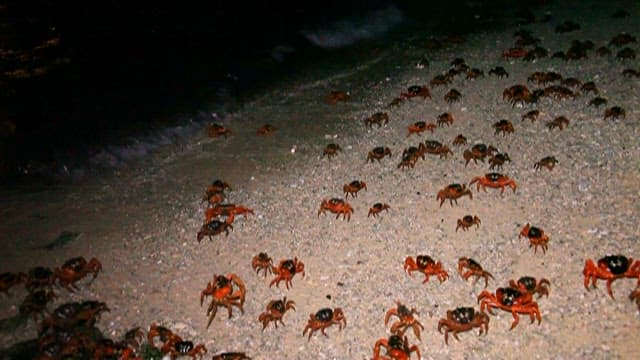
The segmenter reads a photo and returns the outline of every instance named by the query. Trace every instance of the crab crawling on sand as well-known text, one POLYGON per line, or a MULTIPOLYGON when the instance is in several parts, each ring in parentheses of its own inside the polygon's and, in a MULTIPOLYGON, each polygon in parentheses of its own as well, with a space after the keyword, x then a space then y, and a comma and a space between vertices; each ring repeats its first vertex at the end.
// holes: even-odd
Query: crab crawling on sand
POLYGON ((208 126, 207 126, 206 130, 209 137, 215 137, 224 136, 226 139, 232 132, 232 131, 219 124, 212 124, 208 126))
POLYGON ((422 272, 425 276, 423 283, 428 283, 430 275, 435 275, 441 283, 448 279, 448 273, 444 270, 441 262, 437 262, 433 260, 430 256, 426 255, 418 255, 415 260, 410 256, 405 259, 404 269, 410 277, 414 271, 422 272))
POLYGON ((537 251, 537 247, 540 246, 544 254, 548 248, 549 237, 544 232, 541 228, 530 226, 530 224, 526 224, 522 229, 519 235, 519 238, 524 237, 528 238, 530 241, 530 247, 534 246, 534 255, 537 251))
POLYGON ((528 292, 533 294, 537 293, 539 298, 543 296, 543 295, 548 297, 549 291, 548 286, 550 286, 549 280, 543 278, 538 280, 536 278, 528 276, 524 276, 515 281, 510 279, 509 285, 510 287, 518 290, 523 293, 528 292))
POLYGON ((419 339, 421 339, 420 334, 420 329, 424 330, 424 326, 414 317, 414 314, 418 314, 415 308, 410 309, 398 301, 397 302, 397 307, 388 310, 385 315, 385 325, 387 325, 393 315, 399 318, 399 320, 393 323, 390 330, 392 334, 403 336, 405 332, 408 328, 412 328, 415 336, 419 339))
POLYGON ((392 335, 388 338, 384 338, 377 340, 374 346, 374 352, 372 360, 408 360, 411 358, 411 354, 415 352, 418 359, 421 359, 420 349, 415 345, 409 345, 408 338, 397 335, 392 335), (386 356, 380 354, 382 348, 386 348, 386 356))
POLYGON ((318 218, 322 214, 324 214, 327 210, 331 212, 336 214, 336 220, 341 214, 345 220, 349 221, 352 213, 353 213, 353 209, 350 204, 339 198, 333 198, 328 200, 323 200, 320 206, 318 213, 318 218))
POLYGON ((439 320, 438 325, 438 332, 442 333, 443 327, 445 331, 444 336, 445 342, 448 346, 448 335, 451 331, 458 342, 459 340, 457 333, 468 331, 474 328, 480 328, 479 335, 486 334, 488 333, 489 316, 483 312, 477 311, 471 307, 459 307, 452 311, 450 310, 447 311, 447 317, 439 320))
POLYGON ((589 282, 593 288, 596 288, 596 280, 602 279, 607 281, 607 289, 609 294, 612 299, 614 298, 611 287, 613 281, 622 278, 629 278, 636 279, 640 287, 640 261, 621 255, 607 255, 597 261, 597 263, 590 259, 587 259, 583 270, 585 288, 589 291, 589 282))
POLYGON ((325 155, 329 159, 334 156, 337 155, 338 152, 342 152, 342 149, 339 144, 331 143, 327 145, 323 151, 323 158, 325 155))
POLYGON ((443 204, 448 198, 452 207, 454 202, 457 204, 457 199, 463 196, 468 196, 473 200, 472 192, 463 184, 459 184, 455 183, 447 186, 438 192, 436 199, 440 201, 440 208, 443 204))
POLYGON ((506 186, 510 186, 515 194, 517 186, 514 180, 510 178, 505 175, 497 173, 488 173, 483 176, 475 177, 470 181, 469 186, 477 182, 477 192, 482 188, 485 192, 487 187, 494 188, 501 188, 501 194, 503 194, 506 186))
POLYGON ((466 281, 470 276, 475 276, 474 285, 480 277, 484 278, 485 282, 485 288, 487 287, 489 278, 494 278, 491 273, 483 269, 483 267, 477 262, 474 259, 466 257, 461 257, 458 262, 458 271, 462 278, 466 281))
POLYGON ((365 125, 369 126, 370 128, 374 125, 372 124, 377 124, 379 128, 380 127, 389 123, 389 117, 387 113, 385 112, 377 112, 372 115, 364 120, 365 125))
POLYGON ((286 311, 292 309, 295 311, 295 302, 291 300, 287 301, 286 296, 281 300, 273 300, 268 303, 266 307, 266 311, 259 315, 258 321, 262 322, 263 328, 263 332, 267 326, 272 321, 277 329, 279 321, 284 327, 284 321, 283 323, 282 318, 286 311))
POLYGON ((345 317, 343 312, 341 308, 329 309, 331 308, 324 308, 311 315, 306 326, 303 331, 304 336, 309 329, 308 341, 316 330, 320 330, 323 335, 328 336, 325 332, 325 329, 335 324, 339 325, 339 330, 340 330, 347 325, 345 317))
POLYGON ((497 308, 511 312, 514 319, 511 326, 510 330, 516 327, 519 322, 519 318, 518 314, 529 314, 532 324, 537 318, 539 325, 541 321, 541 316, 538 305, 532 298, 532 294, 527 292, 523 293, 518 290, 511 288, 498 288, 494 294, 489 292, 488 290, 484 290, 478 297, 478 299, 482 313, 486 308, 489 314, 493 314, 492 308, 497 308))
POLYGON ((471 226, 476 225, 478 229, 481 222, 479 216, 466 215, 462 218, 457 220, 457 224, 456 231, 456 233, 460 227, 463 231, 467 231, 471 226))
POLYGON ((618 106, 612 106, 614 107, 607 108, 604 113, 604 120, 610 119, 626 118, 626 112, 622 107, 618 106))
POLYGON ((534 169, 536 170, 540 170, 544 167, 551 171, 555 166, 558 162, 558 160, 553 156, 546 156, 539 161, 534 164, 534 169))

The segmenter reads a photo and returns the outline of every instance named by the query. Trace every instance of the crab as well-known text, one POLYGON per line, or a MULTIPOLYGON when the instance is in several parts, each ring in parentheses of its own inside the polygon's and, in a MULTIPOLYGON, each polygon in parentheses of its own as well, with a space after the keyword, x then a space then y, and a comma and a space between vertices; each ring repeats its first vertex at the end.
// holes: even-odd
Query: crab
POLYGON ((338 198, 333 198, 328 200, 323 200, 320 206, 318 213, 318 218, 322 214, 324 214, 327 210, 331 212, 336 214, 336 220, 341 214, 346 221, 350 221, 350 217, 354 210, 349 203, 342 199, 338 198))
POLYGON ((430 256, 426 255, 418 255, 415 260, 409 255, 405 260, 404 265, 404 269, 409 276, 413 276, 412 274, 415 270, 422 273, 426 276, 422 283, 428 283, 430 275, 435 275, 441 283, 445 281, 448 277, 448 273, 443 269, 441 261, 435 262, 430 256))
POLYGON ((462 95, 459 91, 455 89, 452 89, 444 95, 444 100, 449 104, 460 101, 462 95))
MULTIPOLYGON (((566 87, 558 85, 553 85, 547 87, 542 90, 542 96, 551 97, 557 100, 562 100, 570 98, 574 99, 578 94, 573 92, 573 91, 566 87)), ((537 96, 532 95, 532 98, 536 98, 537 96)))
POLYGON ((0 292, 4 292, 8 296, 10 296, 9 289, 14 286, 18 284, 23 283, 27 280, 27 275, 21 272, 16 273, 10 272, 0 273, 0 292))
POLYGON ((481 222, 479 216, 466 215, 462 218, 457 220, 457 224, 456 231, 456 233, 460 227, 463 231, 467 231, 472 225, 476 225, 478 229, 481 222))
POLYGON ((507 100, 511 103, 513 108, 517 104, 523 104, 531 101, 532 96, 531 93, 527 87, 523 85, 514 85, 505 89, 503 92, 503 100, 507 100))
POLYGON ((423 99, 430 98, 431 98, 431 95, 428 87, 426 86, 414 85, 407 88, 407 92, 404 92, 400 94, 400 98, 403 99, 407 99, 415 97, 422 97, 423 99))
POLYGON ((491 170, 496 169, 502 169, 504 163, 507 162, 511 162, 511 160, 508 154, 509 153, 499 153, 494 155, 488 160, 491 170))
POLYGON ((560 116, 558 117, 557 117, 553 120, 547 123, 546 126, 549 130, 551 130, 555 128, 559 128, 559 130, 563 130, 564 127, 569 125, 569 119, 564 116, 560 116))
POLYGON ((196 345, 191 341, 179 341, 174 343, 173 343, 168 352, 172 360, 184 356, 188 356, 192 358, 192 359, 201 358, 208 352, 204 344, 200 344, 196 345))
POLYGON ((613 45, 614 46, 622 46, 626 45, 630 43, 634 43, 637 41, 635 37, 627 33, 619 33, 619 34, 613 37, 609 43, 609 46, 613 45))
POLYGON ((63 304, 58 307, 46 318, 41 323, 40 334, 43 334, 46 330, 51 328, 58 329, 69 329, 81 325, 88 327, 93 327, 97 319, 101 313, 110 311, 106 304, 102 302, 91 300, 86 300, 81 302, 72 302, 63 304))
POLYGON ((387 210, 391 207, 388 204, 384 203, 375 203, 369 210, 367 218, 368 217, 372 215, 375 217, 378 217, 378 214, 384 210, 385 211, 389 211, 387 210))
POLYGON ((462 278, 466 281, 471 275, 475 276, 474 285, 480 277, 484 278, 485 282, 485 289, 488 285, 489 278, 494 279, 491 273, 483 269, 481 265, 472 258, 465 257, 461 257, 458 262, 458 271, 462 278), (468 269, 467 271, 463 273, 464 269, 468 269))
POLYGON ((442 126, 447 125, 447 126, 451 125, 454 121, 453 115, 450 113, 446 112, 439 115, 437 119, 437 124, 438 126, 442 126))
POLYGON ((506 186, 510 186, 515 194, 517 186, 514 180, 510 178, 505 175, 498 173, 488 173, 483 176, 479 177, 475 177, 470 181, 469 186, 477 182, 477 192, 482 188, 486 192, 486 187, 495 188, 501 188, 501 194, 503 194, 506 186))
POLYGON ((432 123, 427 124, 426 122, 422 121, 418 121, 409 126, 408 127, 408 133, 407 137, 415 133, 415 134, 419 134, 423 132, 429 130, 432 134, 437 125, 432 123))
POLYGON ((488 334, 489 316, 483 312, 477 311, 471 307, 459 307, 455 309, 447 311, 447 317, 439 320, 438 325, 438 332, 442 333, 443 327, 445 331, 444 336, 445 342, 448 346, 448 336, 449 332, 452 332, 454 336, 459 342, 458 333, 468 331, 474 328, 480 328, 479 337, 484 331, 485 336, 488 334))
POLYGON ((374 148, 368 153, 367 158, 367 162, 374 162, 375 159, 379 162, 381 161, 380 160, 386 156, 391 157, 392 155, 390 148, 381 146, 379 146, 374 148))
POLYGON ((427 140, 424 143, 425 145, 424 149, 425 153, 436 155, 440 155, 440 158, 446 157, 450 154, 453 155, 453 153, 449 148, 449 147, 437 141, 433 140, 427 140))
POLYGON ((488 73, 490 75, 494 75, 500 77, 507 77, 508 79, 509 75, 507 71, 506 71, 504 67, 498 66, 497 67, 490 69, 488 73))
POLYGON ((608 118, 615 119, 622 118, 626 118, 626 112, 622 107, 618 106, 612 106, 614 107, 607 108, 604 113, 604 120, 607 120, 608 118))
POLYGON ((50 268, 41 266, 37 266, 29 270, 25 282, 25 286, 28 291, 31 292, 44 287, 51 289, 56 280, 56 277, 54 273, 50 268))
POLYGON ((509 286, 520 291, 521 293, 528 292, 533 294, 537 293, 539 298, 543 296, 543 295, 548 297, 549 291, 548 286, 550 286, 549 280, 543 278, 538 280, 536 278, 528 276, 523 276, 518 279, 517 282, 513 280, 509 280, 509 286))
POLYGON ((315 314, 311 313, 308 322, 303 331, 303 337, 309 329, 308 341, 310 341, 311 337, 315 331, 320 330, 322 334, 328 337, 325 331, 326 328, 336 324, 338 325, 340 330, 347 325, 347 324, 342 308, 324 308, 317 311, 315 314))
POLYGON ((263 325, 263 332, 270 322, 274 322, 276 329, 279 321, 284 327, 284 321, 283 323, 282 318, 286 311, 293 309, 295 312, 295 302, 291 300, 287 301, 286 296, 281 300, 273 300, 268 303, 266 307, 266 311, 260 314, 258 319, 263 325))
POLYGON ((353 198, 357 197, 357 193, 362 189, 367 190, 367 186, 365 182, 363 181, 355 180, 350 183, 343 186, 343 190, 345 194, 345 198, 348 198, 348 195, 351 194, 353 198))
POLYGON ((421 338, 421 329, 424 330, 424 326, 413 316, 418 313, 415 308, 409 309, 399 301, 396 301, 397 307, 388 310, 385 315, 385 324, 386 326, 393 315, 399 318, 399 320, 393 323, 390 330, 392 334, 402 336, 408 328, 412 328, 415 336, 420 340, 421 338))
POLYGON ((589 82, 584 83, 580 88, 581 91, 586 94, 591 92, 595 95, 597 95, 599 92, 596 85, 593 81, 589 81, 589 82))
POLYGON ((578 88, 582 86, 582 81, 576 78, 570 77, 572 78, 568 78, 562 79, 560 84, 563 86, 569 87, 578 88))
POLYGON ((497 152, 496 148, 492 146, 488 146, 484 144, 475 144, 472 148, 464 151, 463 153, 463 157, 465 160, 465 168, 472 159, 477 165, 477 160, 481 160, 483 163, 486 156, 490 156, 497 152))
POLYGON ((277 129, 273 126, 269 124, 265 124, 256 131, 256 134, 260 136, 268 135, 274 133, 277 129))
POLYGON ((590 281, 593 288, 596 288, 596 281, 599 279, 607 280, 607 287, 608 293, 612 299, 614 298, 611 287, 612 282, 620 278, 638 278, 638 286, 640 286, 640 261, 621 255, 608 255, 597 260, 597 264, 591 259, 586 260, 584 269, 583 270, 585 288, 589 291, 589 283, 590 281))
POLYGON ((245 354, 247 353, 239 352, 224 352, 226 353, 221 353, 213 356, 211 360, 250 360, 253 359, 249 357, 245 354))
POLYGON ((295 256, 294 259, 285 259, 280 261, 278 266, 272 266, 272 272, 277 276, 270 282, 269 287, 273 286, 275 284, 278 288, 280 282, 284 280, 287 289, 289 289, 290 285, 292 286, 292 279, 297 273, 301 273, 304 279, 305 274, 305 270, 304 263, 298 260, 295 256))
POLYGON ((442 74, 434 76, 430 81, 430 85, 433 87, 438 86, 444 86, 449 84, 452 80, 451 76, 447 74, 442 74))
POLYGON ((515 131, 512 123, 506 119, 502 119, 492 125, 495 130, 495 134, 497 135, 501 133, 504 136, 515 131))
POLYGON ((364 124, 370 127, 370 129, 373 125, 377 123, 378 127, 382 127, 384 123, 384 125, 388 124, 389 120, 389 115, 385 112, 377 112, 372 115, 364 120, 364 124))
POLYGON ((595 97, 589 101, 588 106, 591 106, 598 107, 602 105, 606 105, 608 101, 607 100, 607 99, 600 97, 595 97))
POLYGON ((539 72, 539 71, 530 75, 527 79, 528 82, 533 82, 538 84, 545 85, 549 83, 562 80, 562 76, 558 73, 554 72, 539 72))
POLYGON ((244 310, 243 306, 245 301, 246 289, 245 285, 241 279, 234 273, 230 273, 226 275, 214 275, 212 281, 208 282, 206 288, 202 290, 200 298, 201 307, 206 297, 211 296, 212 298, 207 310, 207 315, 209 318, 206 329, 208 329, 216 315, 218 307, 226 307, 228 311, 228 317, 232 318, 232 309, 234 305, 239 308, 242 314, 244 314, 244 310))
POLYGON ((460 146, 468 144, 467 143, 467 138, 461 134, 459 134, 453 139, 452 144, 452 145, 456 146, 460 146))
POLYGON ((546 156, 539 161, 535 163, 533 167, 534 167, 535 170, 540 170, 544 167, 551 171, 555 166, 558 162, 558 160, 553 156, 546 156))
POLYGON ((216 179, 207 187, 206 192, 207 194, 214 193, 220 193, 225 191, 226 190, 232 190, 230 185, 226 182, 222 180, 218 179, 216 179))
POLYGON ((252 267, 255 272, 259 275, 260 271, 264 271, 264 275, 266 279, 267 273, 272 273, 273 260, 265 252, 261 252, 252 258, 252 267))
POLYGON ((227 237, 229 233, 229 230, 234 230, 232 225, 234 218, 233 214, 224 221, 222 221, 215 219, 203 225, 200 230, 197 234, 197 240, 199 244, 205 236, 208 236, 211 242, 213 240, 212 237, 224 232, 227 237))
POLYGON ((163 326, 158 325, 154 323, 152 323, 147 334, 147 341, 150 346, 156 348, 155 338, 158 337, 159 341, 162 342, 163 346, 166 344, 174 343, 178 342, 182 340, 179 336, 175 334, 169 329, 163 326))
POLYGON ((533 299, 531 293, 527 292, 520 292, 519 290, 511 288, 498 288, 494 294, 489 292, 488 290, 484 290, 478 297, 478 301, 480 304, 481 311, 487 310, 493 316, 492 308, 497 308, 511 312, 514 319, 510 328, 510 330, 516 327, 519 322, 519 314, 529 314, 532 324, 537 319, 539 325, 541 321, 541 316, 538 305, 533 299))
POLYGON ((436 199, 440 201, 440 206, 441 208, 446 199, 450 199, 449 200, 452 207, 454 202, 457 204, 457 199, 463 196, 469 196, 471 200, 473 197, 470 189, 467 189, 466 185, 462 184, 462 185, 454 183, 447 186, 438 192, 436 199))
POLYGON ((331 105, 335 105, 339 102, 345 102, 349 100, 350 96, 348 92, 340 91, 331 91, 325 98, 326 102, 330 104, 331 105))
POLYGON ((254 214, 254 211, 251 209, 242 205, 237 205, 227 203, 229 204, 218 204, 205 210, 205 224, 210 223, 215 217, 224 216, 229 217, 237 215, 242 215, 246 218, 247 214, 254 214))
POLYGON ((326 155, 328 159, 331 159, 331 157, 336 156, 338 152, 342 152, 342 149, 339 144, 331 143, 327 145, 323 151, 323 157, 326 155))
POLYGON ((416 353, 418 359, 421 359, 421 354, 417 345, 409 345, 408 338, 397 335, 392 335, 388 338, 384 338, 377 340, 374 346, 374 352, 372 360, 409 360, 412 353, 416 353), (387 356, 380 355, 381 348, 385 347, 387 356))
POLYGON ((75 283, 89 274, 92 274, 92 281, 96 278, 98 274, 102 269, 102 264, 96 258, 92 258, 88 261, 83 257, 76 257, 68 260, 63 264, 61 268, 56 268, 54 271, 54 275, 60 286, 64 287, 71 292, 78 289, 75 283))
POLYGON ((534 247, 534 255, 537 251, 537 247, 540 246, 544 254, 548 248, 548 243, 550 239, 544 232, 541 228, 531 226, 528 222, 522 229, 519 235, 519 238, 524 237, 528 238, 530 241, 529 247, 534 247))
POLYGON ((466 79, 468 80, 475 79, 479 77, 483 77, 484 76, 484 72, 481 70, 477 68, 470 68, 466 73, 466 79))
POLYGON ((636 51, 629 47, 625 47, 616 54, 616 59, 624 60, 627 59, 635 59, 636 57, 636 51))
POLYGON ((19 310, 20 314, 24 316, 28 315, 32 315, 34 321, 37 321, 39 316, 40 317, 44 318, 47 312, 47 306, 49 302, 56 298, 56 296, 53 291, 38 290, 32 293, 29 293, 20 305, 19 310))
POLYGON ((232 135, 232 131, 219 124, 212 124, 206 127, 208 136, 213 138, 214 137, 224 136, 226 139, 231 133, 232 135))
POLYGON ((502 57, 503 59, 522 58, 526 56, 527 54, 527 50, 521 47, 513 47, 503 51, 502 53, 502 57))

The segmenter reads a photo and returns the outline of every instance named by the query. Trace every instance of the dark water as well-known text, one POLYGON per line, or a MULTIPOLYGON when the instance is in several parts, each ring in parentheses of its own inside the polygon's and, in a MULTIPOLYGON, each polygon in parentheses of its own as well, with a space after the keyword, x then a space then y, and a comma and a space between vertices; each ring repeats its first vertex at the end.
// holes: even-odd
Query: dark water
POLYGON ((347 50, 368 44, 383 46, 409 37, 417 31, 428 31, 435 35, 484 31, 515 21, 513 14, 524 11, 505 1, 476 2, 450 1, 370 1, 337 1, 257 1, 241 2, 215 1, 203 6, 186 3, 163 5, 158 2, 138 1, 67 2, 63 1, 9 1, 0 12, 0 18, 5 25, 0 40, 3 49, 12 49, 12 53, 4 53, 2 59, 0 123, 15 125, 15 133, 2 135, 0 175, 5 179, 69 174, 69 169, 121 165, 123 161, 94 161, 105 146, 124 145, 133 138, 188 120, 211 121, 194 114, 231 111, 244 100, 287 77, 295 77, 299 65, 315 62, 341 67, 354 65, 358 58, 347 50), (7 71, 26 70, 29 76, 7 76, 7 71))

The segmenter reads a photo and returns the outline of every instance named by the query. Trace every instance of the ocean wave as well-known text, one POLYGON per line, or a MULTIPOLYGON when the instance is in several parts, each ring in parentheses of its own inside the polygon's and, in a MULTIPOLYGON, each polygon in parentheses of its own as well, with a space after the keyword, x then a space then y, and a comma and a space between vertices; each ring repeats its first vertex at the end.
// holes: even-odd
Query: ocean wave
POLYGON ((400 23, 404 20, 403 12, 394 5, 389 5, 385 8, 367 13, 359 17, 351 17, 340 20, 327 26, 311 30, 307 29, 301 32, 312 44, 324 48, 338 48, 348 46, 360 40, 371 39, 381 36, 388 32, 391 28, 400 23))

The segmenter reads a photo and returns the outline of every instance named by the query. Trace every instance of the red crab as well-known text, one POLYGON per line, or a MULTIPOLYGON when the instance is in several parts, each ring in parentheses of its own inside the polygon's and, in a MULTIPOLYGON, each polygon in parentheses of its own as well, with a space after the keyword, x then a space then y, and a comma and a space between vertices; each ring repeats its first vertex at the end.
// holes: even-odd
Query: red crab
POLYGON ((551 171, 555 166, 558 162, 558 160, 553 156, 548 156, 543 158, 539 161, 534 164, 534 169, 536 170, 540 170, 544 167, 551 171))
POLYGON ((446 157, 450 154, 454 154, 453 153, 449 148, 447 145, 443 145, 443 144, 435 140, 426 140, 424 143, 425 147, 424 148, 425 153, 431 154, 434 155, 439 155, 440 157, 441 158, 446 157))
POLYGON ((504 50, 502 53, 502 58, 507 59, 518 58, 522 58, 526 56, 527 54, 527 50, 523 48, 519 47, 516 47, 512 48, 507 49, 509 50, 504 50))
POLYGON ((622 107, 618 106, 612 106, 614 107, 607 108, 604 113, 604 120, 607 120, 608 118, 615 119, 622 118, 626 118, 626 112, 622 107))
POLYGON ((56 268, 54 271, 55 277, 59 284, 74 293, 74 289, 78 289, 75 283, 89 274, 92 274, 92 281, 96 278, 98 274, 102 269, 102 264, 96 258, 92 258, 87 262, 84 257, 76 257, 68 260, 63 264, 61 268, 56 268))
POLYGON ((212 124, 208 126, 207 126, 206 130, 209 137, 215 137, 224 136, 226 139, 232 132, 232 131, 219 124, 212 124))
POLYGON ((463 196, 468 195, 472 199, 473 197, 471 192, 464 184, 462 185, 455 183, 447 186, 438 192, 437 196, 437 200, 440 200, 440 207, 442 206, 446 199, 449 199, 451 206, 453 206, 453 202, 457 203, 457 199, 463 196))
POLYGON ((226 275, 214 275, 213 280, 209 282, 204 290, 202 290, 200 299, 202 307, 204 299, 208 296, 213 297, 207 311, 207 315, 209 318, 207 325, 207 330, 216 315, 218 307, 227 307, 229 319, 232 315, 232 307, 235 306, 239 308, 242 314, 244 314, 243 304, 245 300, 246 288, 243 282, 236 274, 231 273, 226 275), (234 285, 239 289, 234 290, 234 285))
POLYGON ((437 119, 437 124, 438 126, 442 126, 446 125, 449 126, 454 123, 454 118, 452 114, 450 113, 443 113, 439 115, 437 119))
POLYGON ((560 129, 558 130, 563 130, 564 126, 569 126, 570 120, 564 116, 560 116, 558 117, 557 117, 553 120, 547 123, 546 126, 549 130, 556 128, 560 129))
POLYGON ((365 182, 363 181, 355 180, 348 184, 344 184, 343 189, 343 190, 345 194, 345 198, 347 198, 350 193, 352 197, 356 197, 358 192, 363 189, 367 191, 367 186, 365 182))
POLYGON ((339 102, 345 102, 349 100, 350 96, 348 92, 340 91, 331 91, 327 96, 325 100, 331 105, 335 105, 339 102))
POLYGON ((254 214, 254 211, 251 209, 242 205, 228 204, 216 204, 215 206, 208 208, 205 212, 205 224, 210 223, 212 219, 220 216, 224 216, 228 217, 238 215, 242 215, 245 217, 249 214, 254 214))
POLYGON ((589 282, 591 282, 592 287, 597 288, 596 283, 597 279, 607 280, 607 289, 609 294, 612 299, 614 298, 612 292, 611 285, 614 280, 621 278, 638 278, 638 284, 640 287, 640 261, 621 255, 608 255, 597 260, 597 266, 592 259, 586 260, 584 270, 583 268, 584 280, 584 285, 587 290, 589 290, 589 282))
POLYGON ((384 203, 376 203, 369 209, 368 216, 368 217, 372 215, 375 217, 377 217, 380 212, 384 210, 385 211, 389 211, 387 210, 391 207, 388 204, 384 203))
POLYGON ((497 288, 495 295, 487 290, 484 290, 478 297, 478 302, 480 302, 480 308, 484 313, 485 307, 489 313, 493 315, 492 308, 497 308, 511 312, 514 319, 510 329, 511 330, 516 327, 519 321, 519 317, 518 314, 529 314, 532 324, 537 317, 539 325, 541 321, 541 316, 538 305, 532 298, 532 294, 527 292, 523 293, 518 290, 511 288, 497 288))
POLYGON ((462 219, 458 219, 457 222, 456 233, 460 227, 461 228, 465 231, 467 231, 470 226, 476 225, 478 229, 481 222, 479 216, 465 215, 462 219))
POLYGON ((197 235, 197 241, 200 242, 206 236, 208 236, 211 242, 213 236, 220 234, 224 232, 227 237, 229 233, 229 230, 233 230, 232 224, 235 216, 231 215, 224 222, 216 219, 212 220, 208 223, 204 224, 198 232, 197 235))
POLYGON ((268 326, 269 322, 273 321, 276 329, 278 325, 278 321, 284 326, 282 319, 283 316, 286 311, 292 309, 295 311, 295 301, 287 301, 286 296, 281 300, 273 300, 268 303, 266 307, 266 311, 259 315, 258 319, 263 325, 263 331, 268 326))
POLYGON ((407 337, 403 337, 396 335, 391 335, 388 339, 384 338, 377 340, 374 346, 374 351, 373 360, 409 360, 411 356, 411 353, 416 353, 418 359, 421 359, 420 351, 416 344, 410 346, 407 337), (386 349, 387 356, 380 355, 381 347, 386 349))
POLYGON ((504 136, 515 131, 512 123, 506 119, 502 119, 492 125, 495 130, 495 134, 497 135, 501 133, 504 136))
POLYGON ((303 337, 309 329, 308 342, 315 331, 320 330, 323 335, 328 336, 325 332, 326 328, 334 324, 338 324, 340 330, 347 325, 345 317, 343 312, 341 308, 329 309, 331 308, 324 308, 314 313, 316 314, 311 313, 308 322, 303 331, 303 337))
POLYGON ((490 272, 484 270, 480 264, 473 259, 465 257, 460 257, 458 264, 458 271, 462 278, 466 281, 471 276, 475 276, 474 285, 480 277, 484 278, 485 282, 485 289, 488 285, 488 278, 495 279, 490 272), (465 269, 469 269, 465 272, 464 271, 465 269))
POLYGON ((322 214, 324 214, 327 210, 331 212, 336 214, 336 219, 341 215, 349 222, 351 215, 354 211, 350 204, 346 202, 342 199, 337 198, 333 198, 329 200, 323 200, 320 206, 318 213, 318 218, 322 214))
POLYGON ((474 328, 480 328, 479 335, 488 334, 489 316, 483 312, 475 311, 475 309, 471 307, 459 307, 452 311, 448 309, 447 313, 447 317, 439 320, 438 325, 438 330, 441 334, 444 327, 445 332, 444 334, 445 342, 448 346, 448 333, 451 331, 458 342, 459 340, 457 333, 470 330, 474 328))
POLYGON ((328 159, 331 159, 331 157, 336 156, 338 152, 342 152, 342 149, 339 144, 331 143, 327 145, 323 151, 323 157, 326 155, 328 159))
POLYGON ((387 325, 391 317, 395 316, 399 318, 399 320, 393 323, 390 330, 392 334, 403 336, 406 330, 410 327, 412 328, 415 336, 419 339, 421 339, 420 334, 420 329, 424 330, 424 326, 414 317, 414 314, 418 314, 415 308, 409 309, 404 305, 398 301, 396 301, 397 307, 388 310, 385 315, 385 325, 387 325))
POLYGON ((261 270, 265 271, 264 272, 265 279, 268 273, 272 273, 272 269, 273 263, 272 258, 267 255, 267 253, 262 252, 252 258, 252 265, 253 271, 254 269, 258 275, 261 270))
POLYGON ((305 273, 304 263, 300 261, 295 256, 294 260, 290 259, 281 260, 277 267, 272 267, 272 272, 277 275, 270 283, 269 286, 270 288, 274 283, 278 288, 280 282, 284 280, 287 290, 291 284, 292 286, 292 279, 296 273, 302 273, 302 276, 304 279, 305 273))
POLYGON ((381 146, 379 146, 374 148, 368 153, 367 158, 367 162, 371 162, 373 163, 375 159, 379 162, 381 161, 380 160, 386 156, 391 157, 392 155, 390 148, 381 146))
POLYGON ((404 92, 400 94, 400 99, 407 99, 415 97, 422 97, 424 98, 422 99, 431 98, 431 95, 428 87, 426 86, 414 85, 407 88, 407 92, 404 92))
POLYGON ((452 142, 453 145, 455 146, 459 146, 466 145, 467 143, 467 138, 461 134, 460 134, 456 136, 452 142))
POLYGON ((537 247, 540 246, 544 254, 548 248, 549 237, 545 234, 543 230, 537 227, 530 226, 530 224, 526 224, 521 231, 518 238, 525 237, 530 240, 530 247, 534 246, 534 255, 537 251, 537 247))
POLYGON ((384 125, 388 124, 389 120, 389 115, 385 112, 377 112, 364 120, 364 124, 370 127, 370 128, 374 125, 372 124, 377 124, 379 128, 384 125))
POLYGON ((463 157, 465 160, 465 168, 472 159, 477 165, 477 160, 484 162, 485 157, 490 156, 494 154, 498 151, 495 147, 491 146, 492 145, 488 146, 484 144, 476 144, 470 149, 463 151, 463 157))
POLYGON ((405 259, 404 266, 404 270, 411 276, 414 271, 422 272, 425 276, 423 283, 428 283, 430 275, 436 275, 441 284, 443 282, 448 278, 448 273, 443 269, 441 261, 435 262, 430 256, 426 255, 418 255, 415 260, 410 256, 405 259))
POLYGON ((516 281, 510 279, 509 285, 510 287, 518 290, 521 292, 528 292, 533 294, 537 293, 539 298, 543 296, 543 295, 548 297, 549 291, 548 286, 550 286, 549 280, 543 278, 537 281, 534 277, 527 276, 523 276, 516 281))
POLYGON ((516 186, 517 188, 515 181, 504 175, 497 173, 488 173, 481 177, 475 177, 470 181, 469 186, 477 182, 477 191, 479 191, 481 187, 486 192, 486 187, 495 188, 500 188, 502 195, 506 186, 510 186, 515 194, 516 186))
POLYGON ((427 130, 429 130, 432 134, 436 127, 436 124, 431 123, 427 124, 426 122, 422 121, 418 121, 409 126, 408 127, 408 133, 407 137, 408 137, 412 134, 419 134, 427 130))
POLYGON ((268 135, 274 133, 277 129, 273 126, 269 124, 265 124, 256 131, 256 134, 260 136, 263 136, 268 135))

